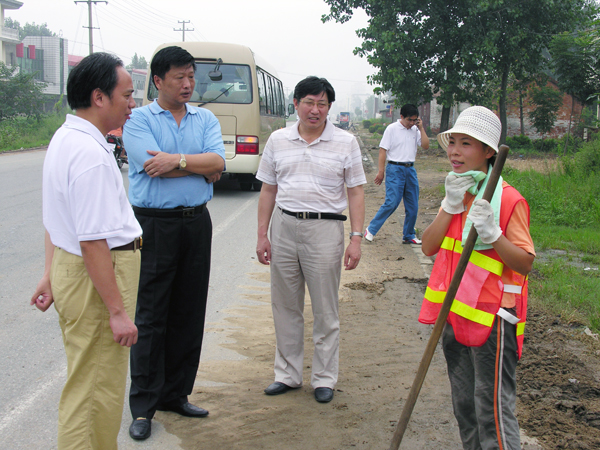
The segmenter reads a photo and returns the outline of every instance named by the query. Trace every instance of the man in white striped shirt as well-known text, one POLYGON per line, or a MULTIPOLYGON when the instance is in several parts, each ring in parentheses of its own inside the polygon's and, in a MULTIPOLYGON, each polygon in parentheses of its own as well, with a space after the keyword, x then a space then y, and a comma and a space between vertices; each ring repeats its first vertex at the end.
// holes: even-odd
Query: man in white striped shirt
POLYGON ((335 90, 325 78, 309 77, 298 83, 294 92, 294 103, 299 119, 294 126, 274 132, 267 142, 256 178, 263 182, 258 205, 258 227, 257 256, 262 264, 271 265, 271 296, 277 344, 274 368, 276 381, 264 390, 267 395, 283 394, 302 385, 305 282, 309 290, 314 318, 313 339, 315 346, 312 368, 311 384, 318 402, 326 403, 332 400, 339 369, 339 328, 338 297, 342 260, 347 271, 357 267, 361 256, 361 244, 364 219, 364 195, 363 186, 366 182, 359 145, 353 135, 337 128, 327 119, 331 105, 335 99, 335 90), (342 213, 348 205, 351 227, 349 243, 344 254, 343 221, 347 219, 342 213), (268 236, 269 222, 271 224, 270 241, 268 236))

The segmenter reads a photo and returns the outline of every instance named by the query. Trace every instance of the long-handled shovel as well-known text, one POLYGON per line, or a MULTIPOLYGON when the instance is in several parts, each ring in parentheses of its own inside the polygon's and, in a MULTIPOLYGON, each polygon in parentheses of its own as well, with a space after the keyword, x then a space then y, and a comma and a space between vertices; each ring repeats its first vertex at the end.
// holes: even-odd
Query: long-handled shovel
MULTIPOLYGON (((447 319, 453 301, 460 284, 477 238, 477 231, 472 226, 465 243, 457 267, 446 294, 444 301, 425 350, 420 364, 397 426, 389 450, 398 450, 412 413, 438 342, 447 319)), ((493 195, 509 151, 509 146, 501 145, 494 166, 482 198, 490 202, 493 195)))

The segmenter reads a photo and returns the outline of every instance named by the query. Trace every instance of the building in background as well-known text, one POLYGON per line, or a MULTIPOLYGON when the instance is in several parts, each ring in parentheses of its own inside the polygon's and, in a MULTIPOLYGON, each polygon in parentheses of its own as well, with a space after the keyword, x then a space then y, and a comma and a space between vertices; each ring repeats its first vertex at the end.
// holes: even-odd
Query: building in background
POLYGON ((20 43, 18 30, 4 27, 4 21, 5 17, 4 10, 12 10, 19 9, 23 4, 22 2, 14 0, 0 0, 0 40, 1 50, 0 61, 1 61, 10 66, 15 65, 14 61, 11 61, 11 53, 15 58, 16 52, 16 45, 20 43))
POLYGON ((133 84, 134 90, 133 97, 136 103, 136 107, 141 107, 145 96, 145 86, 147 74, 147 69, 128 69, 128 70, 132 77, 133 84))
POLYGON ((24 54, 22 58, 17 58, 17 63, 23 72, 31 73, 35 73, 38 80, 47 83, 44 93, 53 96, 57 101, 61 94, 66 94, 66 84, 68 73, 68 40, 55 36, 26 36, 21 45, 25 48, 29 49, 28 55, 24 54))

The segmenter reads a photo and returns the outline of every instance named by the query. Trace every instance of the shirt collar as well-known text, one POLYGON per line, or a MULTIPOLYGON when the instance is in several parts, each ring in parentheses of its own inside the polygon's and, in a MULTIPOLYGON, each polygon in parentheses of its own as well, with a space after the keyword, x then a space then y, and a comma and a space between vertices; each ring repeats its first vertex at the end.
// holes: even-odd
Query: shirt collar
MULTIPOLYGON (((315 140, 310 144, 313 144, 322 140, 324 141, 328 141, 332 140, 335 128, 332 122, 327 118, 325 123, 325 127, 320 137, 315 140)), ((295 124, 291 128, 288 140, 296 140, 301 139, 298 128, 301 121, 297 120, 295 124)))
POLYGON ((80 131, 89 135, 95 139, 108 153, 112 151, 111 145, 107 143, 106 139, 97 127, 87 120, 72 114, 67 114, 65 122, 63 125, 63 127, 80 131))
MULTIPOLYGON (((158 103, 156 98, 149 106, 150 111, 154 114, 158 115, 168 110, 163 109, 158 103)), ((192 114, 196 114, 197 112, 196 108, 191 106, 187 103, 185 104, 186 108, 186 113, 192 114)))

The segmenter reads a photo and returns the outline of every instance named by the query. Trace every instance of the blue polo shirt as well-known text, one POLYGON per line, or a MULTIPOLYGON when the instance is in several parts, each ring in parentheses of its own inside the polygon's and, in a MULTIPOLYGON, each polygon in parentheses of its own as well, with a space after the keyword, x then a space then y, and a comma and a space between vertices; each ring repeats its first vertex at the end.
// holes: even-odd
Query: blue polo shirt
POLYGON ((145 208, 159 208, 194 207, 205 203, 212 199, 213 187, 203 176, 194 174, 184 177, 172 178, 150 177, 145 173, 143 163, 152 157, 146 151, 153 150, 176 154, 182 153, 187 154, 216 153, 226 160, 220 125, 214 114, 208 110, 186 105, 187 112, 179 126, 170 111, 162 109, 156 101, 152 104, 134 109, 124 128, 123 139, 129 162, 129 199, 132 205, 145 208))

